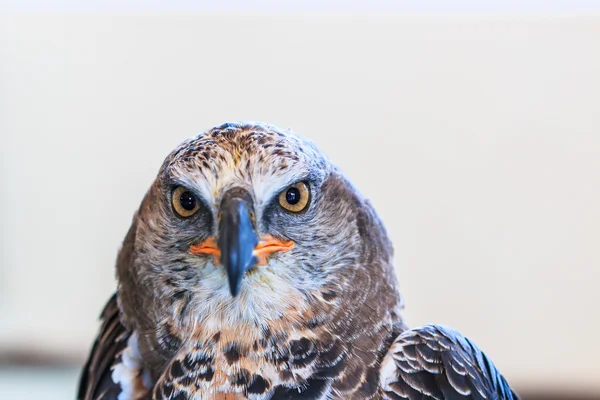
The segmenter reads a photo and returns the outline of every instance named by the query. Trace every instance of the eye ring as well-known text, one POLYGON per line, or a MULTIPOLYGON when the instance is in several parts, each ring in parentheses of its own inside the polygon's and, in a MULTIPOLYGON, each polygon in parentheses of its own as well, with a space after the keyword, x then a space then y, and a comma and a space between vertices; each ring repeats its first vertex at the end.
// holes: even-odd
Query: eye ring
POLYGON ((196 213, 200 207, 200 203, 196 197, 191 191, 184 187, 179 186, 173 191, 172 198, 172 206, 175 212, 181 217, 186 218, 190 217, 196 213))
POLYGON ((284 189, 279 195, 278 199, 281 207, 290 212, 297 213, 304 211, 308 207, 310 199, 310 190, 308 184, 304 182, 297 182, 297 183, 284 189))

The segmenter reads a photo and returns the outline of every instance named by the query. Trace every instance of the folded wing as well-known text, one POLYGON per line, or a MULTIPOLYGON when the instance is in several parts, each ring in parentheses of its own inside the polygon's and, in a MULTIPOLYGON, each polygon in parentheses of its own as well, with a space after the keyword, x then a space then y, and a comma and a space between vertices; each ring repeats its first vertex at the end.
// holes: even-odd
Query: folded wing
POLYGON ((456 331, 440 325, 429 325, 405 331, 396 339, 382 363, 381 376, 381 384, 384 390, 384 399, 432 399, 447 400, 454 399, 461 400, 468 399, 517 400, 518 396, 513 392, 504 378, 485 354, 469 340, 456 331))
POLYGON ((101 315, 102 323, 100 330, 87 361, 83 369, 79 385, 78 400, 116 400, 118 395, 121 391, 120 386, 112 380, 112 369, 114 365, 120 362, 120 357, 127 344, 130 334, 122 324, 119 319, 119 312, 115 295, 114 294, 105 307, 101 315))

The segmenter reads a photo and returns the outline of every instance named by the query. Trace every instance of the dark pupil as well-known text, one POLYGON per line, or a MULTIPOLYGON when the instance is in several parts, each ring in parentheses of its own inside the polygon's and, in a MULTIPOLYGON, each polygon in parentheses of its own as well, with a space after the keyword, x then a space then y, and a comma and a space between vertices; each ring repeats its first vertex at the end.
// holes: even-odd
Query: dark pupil
POLYGON ((190 211, 194 209, 196 205, 196 200, 193 194, 188 191, 182 193, 180 199, 180 203, 182 207, 186 210, 190 211))
POLYGON ((286 193, 286 200, 289 204, 293 205, 297 204, 300 200, 300 192, 297 188, 293 187, 295 188, 289 188, 286 193))

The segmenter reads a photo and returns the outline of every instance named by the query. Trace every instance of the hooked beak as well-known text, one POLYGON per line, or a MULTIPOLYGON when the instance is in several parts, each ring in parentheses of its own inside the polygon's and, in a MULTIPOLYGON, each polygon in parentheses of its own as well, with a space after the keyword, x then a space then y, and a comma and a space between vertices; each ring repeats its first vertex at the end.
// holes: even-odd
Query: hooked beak
POLYGON ((281 240, 269 235, 265 235, 259 240, 255 232, 252 219, 252 200, 250 195, 246 190, 239 188, 234 188, 225 193, 221 202, 220 211, 220 216, 217 242, 212 237, 200 243, 190 246, 190 250, 193 254, 213 256, 216 264, 221 264, 225 267, 228 277, 231 294, 235 297, 239 292, 242 280, 248 270, 257 265, 264 265, 268 256, 274 253, 288 250, 293 247, 294 242, 281 240))

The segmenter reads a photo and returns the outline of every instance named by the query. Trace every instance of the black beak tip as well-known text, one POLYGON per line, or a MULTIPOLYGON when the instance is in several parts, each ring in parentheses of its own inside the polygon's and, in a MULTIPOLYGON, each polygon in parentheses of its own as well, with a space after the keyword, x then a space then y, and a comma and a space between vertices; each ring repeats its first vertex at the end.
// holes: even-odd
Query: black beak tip
POLYGON ((237 297, 240 291, 241 287, 242 281, 247 271, 251 269, 257 262, 256 257, 252 256, 251 260, 248 266, 243 268, 237 268, 233 270, 229 270, 228 276, 230 292, 233 297, 237 297))
MULTIPOLYGON (((230 288, 230 292, 232 296, 232 297, 236 298, 239 293, 239 290, 241 285, 237 283, 230 280, 229 284, 230 288)), ((241 282, 242 281, 238 282, 241 283, 241 282)))

